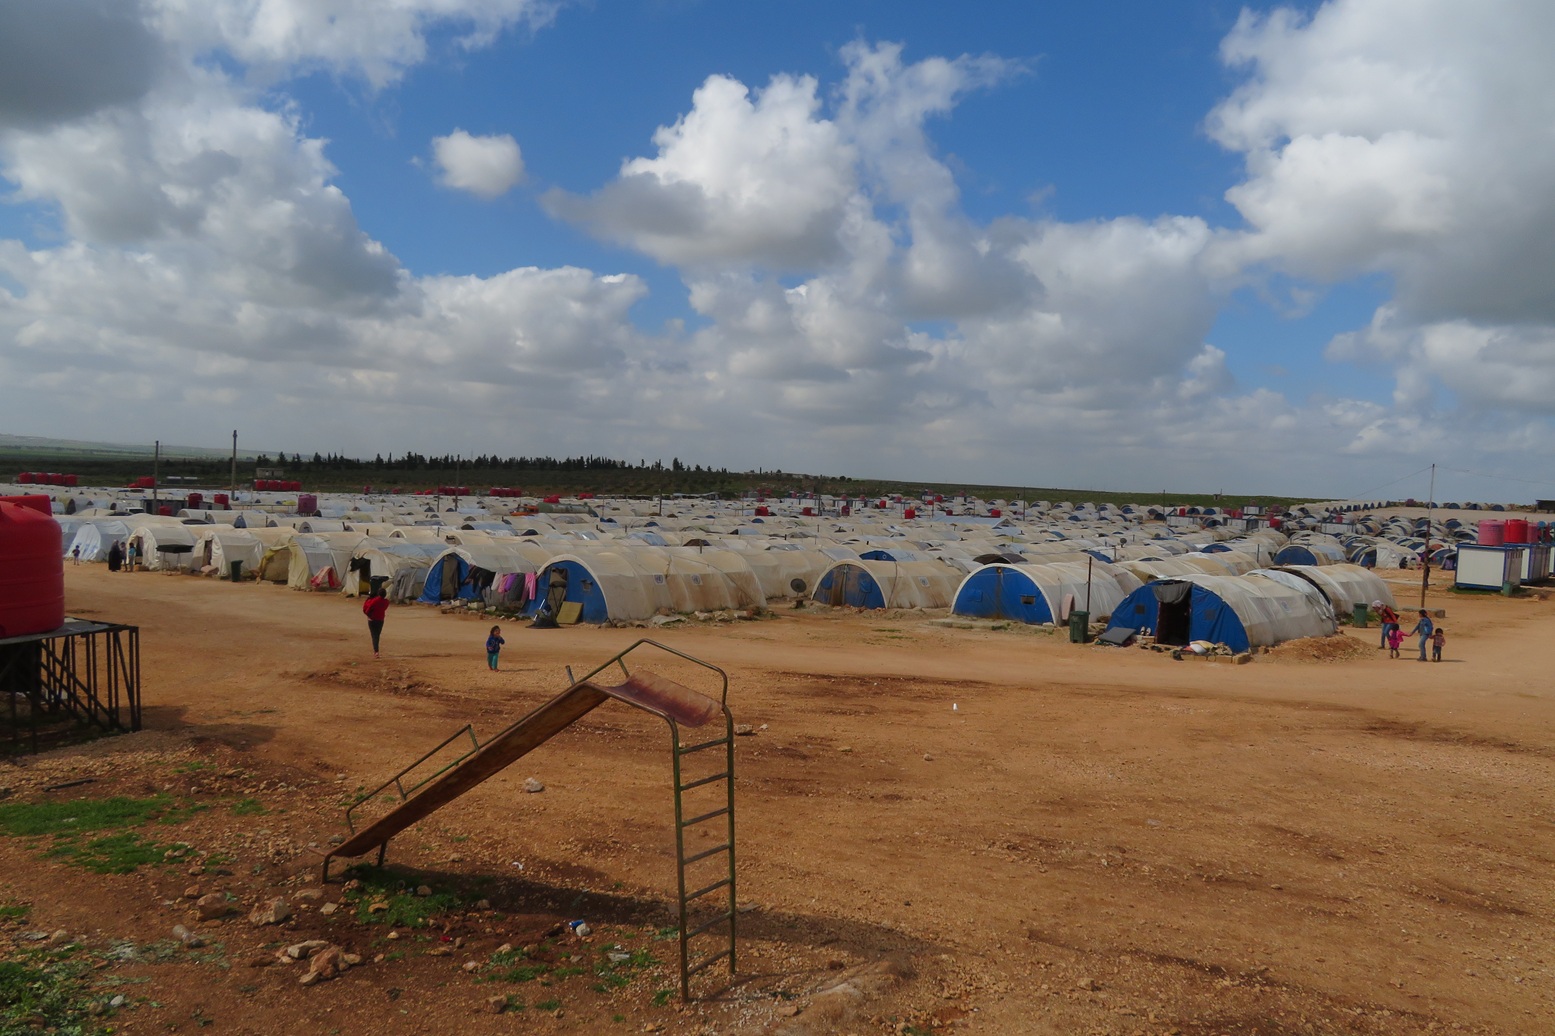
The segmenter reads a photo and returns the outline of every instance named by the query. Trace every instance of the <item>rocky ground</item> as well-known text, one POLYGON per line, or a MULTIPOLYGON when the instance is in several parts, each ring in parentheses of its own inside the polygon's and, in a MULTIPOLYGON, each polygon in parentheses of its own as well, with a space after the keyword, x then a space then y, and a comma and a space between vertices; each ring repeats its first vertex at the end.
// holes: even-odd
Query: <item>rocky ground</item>
MULTIPOLYGON (((1555 604, 1432 592, 1450 635, 1444 664, 1385 659, 1372 629, 1258 655, 1248 664, 1069 644, 1063 634, 944 621, 938 616, 790 611, 758 621, 689 622, 651 634, 728 671, 738 744, 739 969, 700 976, 692 1003, 679 1002, 669 759, 663 725, 608 704, 506 772, 394 840, 386 863, 321 882, 321 855, 342 836, 344 808, 467 722, 486 738, 648 631, 508 627, 503 673, 485 671, 485 620, 408 607, 391 611, 382 660, 373 660, 356 606, 333 596, 82 566, 67 570, 70 611, 141 625, 146 730, 0 765, 0 1032, 599 1032, 1297 1034, 1551 1031, 1555 894, 1548 879, 1555 842, 1555 703, 1548 684, 1555 604)), ((667 656, 644 667, 715 693, 698 672, 667 656)))

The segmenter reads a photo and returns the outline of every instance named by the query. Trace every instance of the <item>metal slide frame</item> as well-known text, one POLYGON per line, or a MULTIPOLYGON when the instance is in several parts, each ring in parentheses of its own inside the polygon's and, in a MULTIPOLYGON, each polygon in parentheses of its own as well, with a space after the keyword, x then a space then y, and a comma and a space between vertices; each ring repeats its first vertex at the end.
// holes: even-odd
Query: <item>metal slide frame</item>
POLYGON ((324 856, 321 875, 327 883, 333 857, 358 857, 376 848, 379 866, 384 863, 388 842, 394 835, 504 769, 611 698, 665 720, 669 728, 672 760, 677 868, 679 956, 682 998, 689 1001, 691 977, 727 957, 731 977, 736 971, 737 897, 735 860, 734 725, 727 703, 728 677, 723 669, 654 640, 641 639, 570 685, 565 691, 483 743, 468 725, 351 805, 345 813, 350 836, 324 856), (721 686, 717 700, 645 671, 634 671, 627 665, 627 657, 644 647, 654 648, 717 674, 721 686), (687 855, 686 833, 722 818, 723 842, 687 855), (405 777, 465 737, 471 747, 427 776, 408 783, 405 777), (399 801, 390 811, 358 829, 356 810, 392 791, 399 801), (723 791, 715 807, 687 816, 685 793, 702 788, 715 792, 723 791), (722 861, 716 879, 688 891, 688 870, 703 860, 722 861), (682 727, 701 727, 722 715, 723 736, 692 743, 682 741, 682 727), (699 936, 727 931, 727 946, 692 960, 692 941, 699 936), (724 906, 711 916, 696 916, 701 902, 719 892, 724 906), (712 772, 688 778, 687 769, 717 758, 712 772), (620 670, 621 684, 603 684, 595 679, 613 669, 620 670))

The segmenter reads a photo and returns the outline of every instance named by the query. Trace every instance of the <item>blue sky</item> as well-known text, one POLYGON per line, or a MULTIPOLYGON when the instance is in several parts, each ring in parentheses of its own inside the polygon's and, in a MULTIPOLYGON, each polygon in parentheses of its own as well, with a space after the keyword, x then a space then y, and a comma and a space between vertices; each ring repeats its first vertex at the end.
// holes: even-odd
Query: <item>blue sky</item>
POLYGON ((860 0, 773 3, 409 0, 390 11, 368 1, 17 0, 0 18, 0 430, 22 435, 220 444, 228 434, 287 450, 605 454, 869 476, 1124 489, 1358 495, 1435 462, 1450 472, 1439 495, 1514 500, 1555 493, 1543 456, 1555 387, 1555 301, 1540 280, 1555 234, 1551 83, 1540 46, 1555 26, 1546 4, 1497 0, 1476 15, 1447 0, 968 5, 860 0))

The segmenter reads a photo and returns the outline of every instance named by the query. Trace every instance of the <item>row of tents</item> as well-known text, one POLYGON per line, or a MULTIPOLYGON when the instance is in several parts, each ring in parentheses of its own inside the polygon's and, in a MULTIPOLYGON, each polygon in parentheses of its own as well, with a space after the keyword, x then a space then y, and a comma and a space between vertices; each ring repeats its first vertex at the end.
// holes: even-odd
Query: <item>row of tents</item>
POLYGON ((298 589, 360 594, 376 584, 399 602, 474 601, 533 614, 556 576, 584 622, 641 621, 663 613, 757 608, 776 600, 806 597, 822 604, 863 608, 948 609, 957 615, 1062 624, 1075 609, 1174 643, 1208 638, 1239 650, 1334 631, 1337 616, 1376 599, 1394 604, 1385 582, 1367 568, 1346 563, 1343 548, 1305 532, 1300 544, 1271 529, 1240 535, 1220 528, 1158 535, 1066 532, 1050 537, 955 533, 956 539, 920 540, 859 534, 783 538, 768 530, 657 522, 632 531, 569 516, 527 517, 519 523, 468 521, 461 527, 341 521, 338 529, 314 520, 241 528, 143 516, 137 518, 75 517, 70 549, 85 561, 99 558, 113 541, 132 543, 147 569, 234 573, 298 589))

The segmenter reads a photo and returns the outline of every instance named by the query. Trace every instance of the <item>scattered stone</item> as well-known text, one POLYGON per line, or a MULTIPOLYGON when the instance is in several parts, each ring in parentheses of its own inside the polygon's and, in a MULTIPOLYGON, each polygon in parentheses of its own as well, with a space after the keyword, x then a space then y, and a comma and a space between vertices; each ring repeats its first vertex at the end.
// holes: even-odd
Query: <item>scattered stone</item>
POLYGON ((800 1011, 799 1005, 788 1003, 779 1008, 778 1015, 785 1017, 794 1017, 798 1015, 800 1011))
POLYGON ((337 946, 328 946, 311 957, 309 971, 299 980, 302 985, 311 985, 319 981, 335 978, 346 966, 342 958, 342 951, 337 946))
POLYGON ((837 750, 843 754, 851 754, 853 750, 851 746, 842 746, 837 750))
POLYGON ((736 724, 734 727, 734 733, 738 736, 751 736, 756 733, 755 729, 749 724, 736 724))
POLYGON ((255 907, 249 914, 249 922, 257 927, 282 923, 292 916, 291 906, 286 899, 277 897, 255 907))
POLYGON ((331 945, 327 940, 317 939, 303 941, 286 947, 279 952, 278 956, 292 961, 309 959, 331 945))
POLYGON ((111 1008, 116 1009, 123 1007, 127 1003, 127 999, 123 994, 118 994, 111 998, 107 1005, 111 1008))
POLYGON ((221 918, 235 912, 235 906, 227 897, 225 893, 217 892, 207 894, 198 898, 195 902, 194 907, 200 920, 212 920, 221 918))
POLYGON ((361 964, 363 959, 360 955, 351 953, 342 953, 341 957, 342 963, 346 966, 357 966, 361 964))
POLYGON ((334 834, 328 839, 328 843, 333 846, 341 845, 345 840, 344 836, 339 834, 334 834))
POLYGON ((430 886, 424 884, 416 887, 416 895, 423 898, 431 896, 433 891, 430 886))
POLYGON ((306 888, 298 891, 293 895, 296 900, 312 902, 322 899, 324 894, 322 890, 314 888, 306 888))
POLYGON ((387 901, 379 900, 370 904, 368 908, 369 915, 382 912, 389 910, 389 904, 387 901))
POLYGON ((505 996, 492 996, 486 999, 486 1009, 488 1013, 497 1014, 502 1014, 506 1009, 508 1005, 508 998, 505 996))
POLYGON ((480 899, 475 904, 475 909, 480 910, 491 910, 491 904, 488 899, 480 899))
POLYGON ((47 941, 48 946, 57 948, 62 946, 67 945, 73 941, 69 933, 65 930, 61 929, 54 932, 50 935, 47 941))
POLYGON ((1093 991, 1099 989, 1098 985, 1092 978, 1086 977, 1077 981, 1076 986, 1080 990, 1093 991))
POLYGON ((466 972, 473 973, 479 970, 481 966, 478 961, 471 960, 464 963, 462 967, 466 972))
POLYGON ((931 754, 925 753, 922 759, 927 762, 932 762, 934 757, 931 754))
POLYGON ((172 934, 187 948, 193 949, 204 945, 204 939, 194 932, 180 924, 173 927, 172 934))
POLYGON ((530 777, 525 780, 523 787, 525 792, 533 794, 545 791, 545 785, 534 777, 530 777))
POLYGON ((389 940, 397 940, 401 938, 397 930, 392 930, 384 937, 389 940))
POLYGON ((201 892, 199 885, 191 885, 182 892, 181 898, 192 900, 196 900, 200 898, 201 892))

